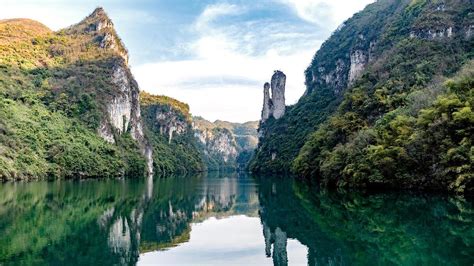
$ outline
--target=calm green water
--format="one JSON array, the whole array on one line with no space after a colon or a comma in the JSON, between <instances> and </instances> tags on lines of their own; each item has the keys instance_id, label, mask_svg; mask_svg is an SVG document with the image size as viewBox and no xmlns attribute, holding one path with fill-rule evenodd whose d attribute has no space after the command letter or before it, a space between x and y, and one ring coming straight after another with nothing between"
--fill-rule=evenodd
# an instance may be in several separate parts
<instances>
[{"instance_id":1,"label":"calm green water","mask_svg":"<svg viewBox=\"0 0 474 266\"><path fill-rule=\"evenodd\" d=\"M390 193L372 195L352 193L309 192L305 186L287 179L249 177L241 174L221 174L146 180L67 181L0 184L0 265L118 265L122 264L159 265L376 265L474 265L474 210L472 201L461 198L416 194Z\"/></svg>"}]
</instances>

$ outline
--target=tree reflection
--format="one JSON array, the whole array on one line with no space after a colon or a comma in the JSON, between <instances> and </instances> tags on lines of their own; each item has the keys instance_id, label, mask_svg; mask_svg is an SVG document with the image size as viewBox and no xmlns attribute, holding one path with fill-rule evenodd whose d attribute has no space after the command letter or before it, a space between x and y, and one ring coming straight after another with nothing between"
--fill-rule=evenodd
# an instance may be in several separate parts
<instances>
[{"instance_id":1,"label":"tree reflection","mask_svg":"<svg viewBox=\"0 0 474 266\"><path fill-rule=\"evenodd\" d=\"M244 174L221 174L141 180L66 181L26 183L7 183L0 186L0 265L32 264L83 265L135 265L141 253L169 249L190 240L191 224L202 222L210 217L223 218L235 215L243 215L260 218L262 226L262 255L270 256L276 266L291 264L288 243L288 239L296 239L307 248L308 265L354 265L379 264L470 265L474 258L472 221L474 217L472 201L462 198L411 193L339 193L316 190L287 178L250 178Z\"/></svg>"},{"instance_id":2,"label":"tree reflection","mask_svg":"<svg viewBox=\"0 0 474 266\"><path fill-rule=\"evenodd\" d=\"M474 217L472 201L461 198L413 193L380 193L376 194L360 193L348 193L313 190L307 186L289 179L269 178L257 178L259 187L260 214L264 232L267 256L272 256L275 265L287 265L287 256L284 242L288 238L296 239L308 247L308 265L365 265L369 264L438 265L469 265L474 258L472 221Z\"/></svg>"}]
</instances>

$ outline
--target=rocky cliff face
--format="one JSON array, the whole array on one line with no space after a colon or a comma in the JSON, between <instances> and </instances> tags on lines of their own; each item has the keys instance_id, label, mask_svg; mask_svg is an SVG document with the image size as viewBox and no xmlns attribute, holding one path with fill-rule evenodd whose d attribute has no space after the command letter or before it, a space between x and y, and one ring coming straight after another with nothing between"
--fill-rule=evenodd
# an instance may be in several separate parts
<instances>
[{"instance_id":1,"label":"rocky cliff face","mask_svg":"<svg viewBox=\"0 0 474 266\"><path fill-rule=\"evenodd\" d=\"M258 141L257 134L257 122L237 123L232 123L218 120L213 123L199 117L194 117L193 124L194 134L201 144L209 169L213 170L217 169L234 168L242 169L246 167L249 160L253 153Z\"/></svg>"},{"instance_id":2,"label":"rocky cliff face","mask_svg":"<svg viewBox=\"0 0 474 266\"><path fill-rule=\"evenodd\" d=\"M348 79L348 84L353 84L354 81L360 77L365 67L368 62L368 58L367 53L361 50L356 50L351 53L350 60L350 67Z\"/></svg>"},{"instance_id":3,"label":"rocky cliff face","mask_svg":"<svg viewBox=\"0 0 474 266\"><path fill-rule=\"evenodd\" d=\"M141 104L145 131L145 135L150 139L150 143L153 150L154 164L154 172L158 174L198 172L203 171L205 168L198 142L194 135L192 127L192 118L190 114L188 105L175 99L165 96L154 95L144 92L140 92Z\"/></svg>"},{"instance_id":4,"label":"rocky cliff face","mask_svg":"<svg viewBox=\"0 0 474 266\"><path fill-rule=\"evenodd\" d=\"M194 127L195 135L199 140L205 147L204 153L210 156L217 156L221 158L224 163L231 163L231 161L235 161L237 156L237 145L234 138L232 134L229 130L220 128L216 129L201 129Z\"/></svg>"},{"instance_id":5,"label":"rocky cliff face","mask_svg":"<svg viewBox=\"0 0 474 266\"><path fill-rule=\"evenodd\" d=\"M28 161L34 166L35 172L20 170L6 171L0 175L10 178L26 178L51 175L64 178L139 176L144 175L147 167L151 173L152 160L152 152L144 133L140 107L139 88L128 67L128 52L115 31L113 24L102 8L97 8L94 12L79 23L54 33L38 23L26 20L0 21L0 61L2 71L0 80L10 83L18 74L24 82L21 87L11 86L1 86L0 101L10 99L15 101L19 95L29 94L43 114L40 118L28 103L16 102L31 113L24 116L42 120L50 121L48 127L42 125L38 130L48 132L45 139L38 140L42 145L32 145ZM0 160L14 166L15 161L4 159L0 154ZM25 143L21 134L16 134L19 143ZM25 166L17 165L10 169L25 169ZM20 155L24 149L18 149ZM68 148L60 148L61 144ZM17 112L11 109L10 113ZM21 73L16 70L23 69Z\"/></svg>"},{"instance_id":6,"label":"rocky cliff face","mask_svg":"<svg viewBox=\"0 0 474 266\"><path fill-rule=\"evenodd\" d=\"M151 122L150 126L155 132L159 132L159 134L166 137L169 144L170 144L174 137L183 135L191 131L191 122L183 114L180 110L176 109L171 106L163 105L157 105L147 107L147 111L151 116Z\"/></svg>"},{"instance_id":7,"label":"rocky cliff face","mask_svg":"<svg viewBox=\"0 0 474 266\"><path fill-rule=\"evenodd\" d=\"M67 34L82 34L88 36L97 45L107 53L109 53L116 57L109 66L112 70L112 74L109 78L113 87L109 96L102 98L102 103L107 114L102 117L98 131L99 135L107 141L111 143L115 143L118 136L126 133L130 133L133 139L137 141L141 150L147 161L148 170L151 174L152 168L152 151L147 140L144 135L140 108L139 87L128 67L128 53L124 45L115 31L113 23L102 8L96 8L94 12L79 23L70 27L65 30Z\"/></svg>"}]
</instances>

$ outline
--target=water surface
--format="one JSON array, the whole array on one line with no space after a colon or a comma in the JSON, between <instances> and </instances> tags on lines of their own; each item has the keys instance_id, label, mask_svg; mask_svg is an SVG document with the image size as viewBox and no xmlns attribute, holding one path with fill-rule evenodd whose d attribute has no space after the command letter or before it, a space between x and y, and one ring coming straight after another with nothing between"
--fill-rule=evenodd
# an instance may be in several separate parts
<instances>
[{"instance_id":1,"label":"water surface","mask_svg":"<svg viewBox=\"0 0 474 266\"><path fill-rule=\"evenodd\" d=\"M233 173L141 180L104 180L10 183L0 184L0 265L251 265L472 265L474 261L474 209L471 201L460 197L406 193L381 193L377 194L341 193L311 190L306 186L286 178L262 178Z\"/></svg>"}]
</instances>

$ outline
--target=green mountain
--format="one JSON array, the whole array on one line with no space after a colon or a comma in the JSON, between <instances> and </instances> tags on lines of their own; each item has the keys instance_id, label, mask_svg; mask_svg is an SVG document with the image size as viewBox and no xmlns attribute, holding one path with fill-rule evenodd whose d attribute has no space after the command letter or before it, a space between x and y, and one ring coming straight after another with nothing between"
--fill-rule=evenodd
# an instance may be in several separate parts
<instances>
[{"instance_id":1,"label":"green mountain","mask_svg":"<svg viewBox=\"0 0 474 266\"><path fill-rule=\"evenodd\" d=\"M207 168L203 158L202 150L194 133L191 116L188 105L172 98L165 96L158 96L149 94L141 91L140 95L141 109L144 122L145 134L148 138L153 149L153 154L154 172L158 174L183 173L202 172Z\"/></svg>"},{"instance_id":2,"label":"green mountain","mask_svg":"<svg viewBox=\"0 0 474 266\"><path fill-rule=\"evenodd\" d=\"M201 117L193 117L194 131L203 153L203 157L209 170L231 170L235 169L242 170L246 170L249 162L258 143L258 138L257 134L258 122L254 121L242 123L235 123L219 120L211 122Z\"/></svg>"},{"instance_id":3,"label":"green mountain","mask_svg":"<svg viewBox=\"0 0 474 266\"><path fill-rule=\"evenodd\" d=\"M250 166L253 172L270 172L293 171L297 175L329 187L381 187L446 190L462 193L472 192L474 187L473 162L474 156L473 141L474 115L472 111L474 75L473 69L474 1L405 0L401 1L378 0L342 24L322 46L316 54L306 72L306 91L297 104L287 107L284 116L278 119L271 117L260 124L260 143Z\"/></svg>"},{"instance_id":4,"label":"green mountain","mask_svg":"<svg viewBox=\"0 0 474 266\"><path fill-rule=\"evenodd\" d=\"M144 155L147 151L147 143L143 136L138 99L138 87L127 66L128 57L127 51L118 37L111 21L106 15L103 9L98 8L89 16L79 23L63 30L53 32L43 25L35 21L24 19L0 20L0 179L32 179L45 178L143 176L147 170L147 163Z\"/></svg>"},{"instance_id":5,"label":"green mountain","mask_svg":"<svg viewBox=\"0 0 474 266\"><path fill-rule=\"evenodd\" d=\"M200 146L194 135L189 108L186 104L165 96L155 96L140 92L138 85L128 68L128 52L115 30L113 23L101 7L78 23L55 33L38 22L26 19L0 20L0 180L114 177L140 177L152 172L156 174L194 172L200 172L206 168Z\"/></svg>"}]
</instances>

